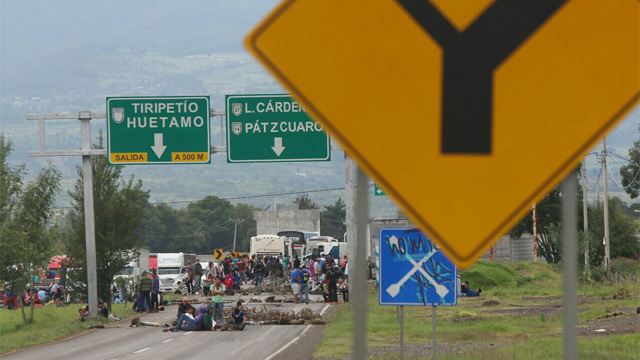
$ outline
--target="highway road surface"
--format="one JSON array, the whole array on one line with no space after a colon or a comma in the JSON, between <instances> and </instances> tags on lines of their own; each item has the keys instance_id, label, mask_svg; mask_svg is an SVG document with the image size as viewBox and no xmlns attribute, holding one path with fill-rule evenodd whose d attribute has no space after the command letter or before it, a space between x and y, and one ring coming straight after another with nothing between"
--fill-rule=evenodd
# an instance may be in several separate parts
<instances>
[{"instance_id":1,"label":"highway road surface","mask_svg":"<svg viewBox=\"0 0 640 360\"><path fill-rule=\"evenodd\" d=\"M32 359L62 360L83 359L106 360L143 359L171 359L180 360L214 358L225 358L237 360L248 359L257 360L311 359L315 346L322 337L324 325L247 325L244 331L229 331L163 332L161 327L129 327L130 323L123 321L120 328L95 329L85 334L62 341L21 351L2 357L3 360ZM278 309L282 312L299 311L306 307L325 316L329 308L337 306L320 303L301 304L283 303ZM169 323L176 318L177 305L167 306L164 312L142 315L141 320L150 322ZM259 303L245 303L245 307L263 306ZM253 296L242 296L247 300ZM225 302L225 307L233 305ZM320 296L312 296L316 300ZM267 296L256 296L262 298Z\"/></svg>"}]
</instances>

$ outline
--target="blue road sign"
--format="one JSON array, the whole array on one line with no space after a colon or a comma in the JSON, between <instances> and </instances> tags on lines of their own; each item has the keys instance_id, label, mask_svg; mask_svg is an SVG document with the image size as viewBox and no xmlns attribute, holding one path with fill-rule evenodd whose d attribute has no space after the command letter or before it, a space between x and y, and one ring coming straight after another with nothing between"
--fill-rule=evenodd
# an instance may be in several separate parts
<instances>
[{"instance_id":1,"label":"blue road sign","mask_svg":"<svg viewBox=\"0 0 640 360\"><path fill-rule=\"evenodd\" d=\"M452 306L457 304L456 273L456 268L452 261L436 248L433 243L425 234L414 228L382 228L380 232L380 274L379 301L380 305L447 305Z\"/></svg>"}]
</instances>

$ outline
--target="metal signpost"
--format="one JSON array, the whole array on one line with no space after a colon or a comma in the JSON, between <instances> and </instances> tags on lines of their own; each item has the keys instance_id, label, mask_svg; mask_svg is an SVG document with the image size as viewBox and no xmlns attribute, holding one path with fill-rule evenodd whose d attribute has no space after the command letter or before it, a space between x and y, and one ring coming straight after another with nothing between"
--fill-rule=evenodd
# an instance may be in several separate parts
<instances>
[{"instance_id":1,"label":"metal signpost","mask_svg":"<svg viewBox=\"0 0 640 360\"><path fill-rule=\"evenodd\" d=\"M401 330L401 359L404 351L403 347L404 305L433 306L433 358L436 359L436 316L435 312L437 306L457 306L457 270L455 264L436 248L433 243L425 234L414 228L381 228L380 233L380 274L379 301L380 305L399 305L399 315Z\"/></svg>"},{"instance_id":2,"label":"metal signpost","mask_svg":"<svg viewBox=\"0 0 640 360\"><path fill-rule=\"evenodd\" d=\"M211 142L210 137L210 103L209 96L154 96L150 97L108 97L106 101L107 113L107 146L109 163L117 165L158 164L197 164L210 163Z\"/></svg>"},{"instance_id":3,"label":"metal signpost","mask_svg":"<svg viewBox=\"0 0 640 360\"><path fill-rule=\"evenodd\" d=\"M305 109L289 95L226 95L227 140L228 148L226 160L230 163L257 162L330 161L330 137L323 130L322 125L309 118Z\"/></svg>"}]
</instances>

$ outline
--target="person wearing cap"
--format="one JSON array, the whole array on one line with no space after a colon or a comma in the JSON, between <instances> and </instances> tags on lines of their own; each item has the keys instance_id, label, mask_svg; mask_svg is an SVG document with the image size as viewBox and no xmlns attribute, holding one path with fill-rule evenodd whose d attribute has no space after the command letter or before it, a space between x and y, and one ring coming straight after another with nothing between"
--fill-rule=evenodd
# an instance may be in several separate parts
<instances>
[{"instance_id":1,"label":"person wearing cap","mask_svg":"<svg viewBox=\"0 0 640 360\"><path fill-rule=\"evenodd\" d=\"M152 275L151 298L151 306L150 310L153 312L158 312L159 304L159 289L160 283L157 274L156 270L152 270Z\"/></svg>"}]
</instances>

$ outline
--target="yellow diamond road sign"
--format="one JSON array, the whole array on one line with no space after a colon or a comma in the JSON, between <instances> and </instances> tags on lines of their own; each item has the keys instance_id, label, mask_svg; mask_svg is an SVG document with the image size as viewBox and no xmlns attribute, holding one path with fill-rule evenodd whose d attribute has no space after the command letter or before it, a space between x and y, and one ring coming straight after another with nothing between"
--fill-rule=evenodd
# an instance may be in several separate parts
<instances>
[{"instance_id":1,"label":"yellow diamond road sign","mask_svg":"<svg viewBox=\"0 0 640 360\"><path fill-rule=\"evenodd\" d=\"M276 9L246 39L247 47L329 132L358 163L447 254L461 267L472 265L489 246L518 222L537 201L574 169L582 155L635 106L639 97L639 0L321 0L287 0Z\"/></svg>"}]
</instances>

